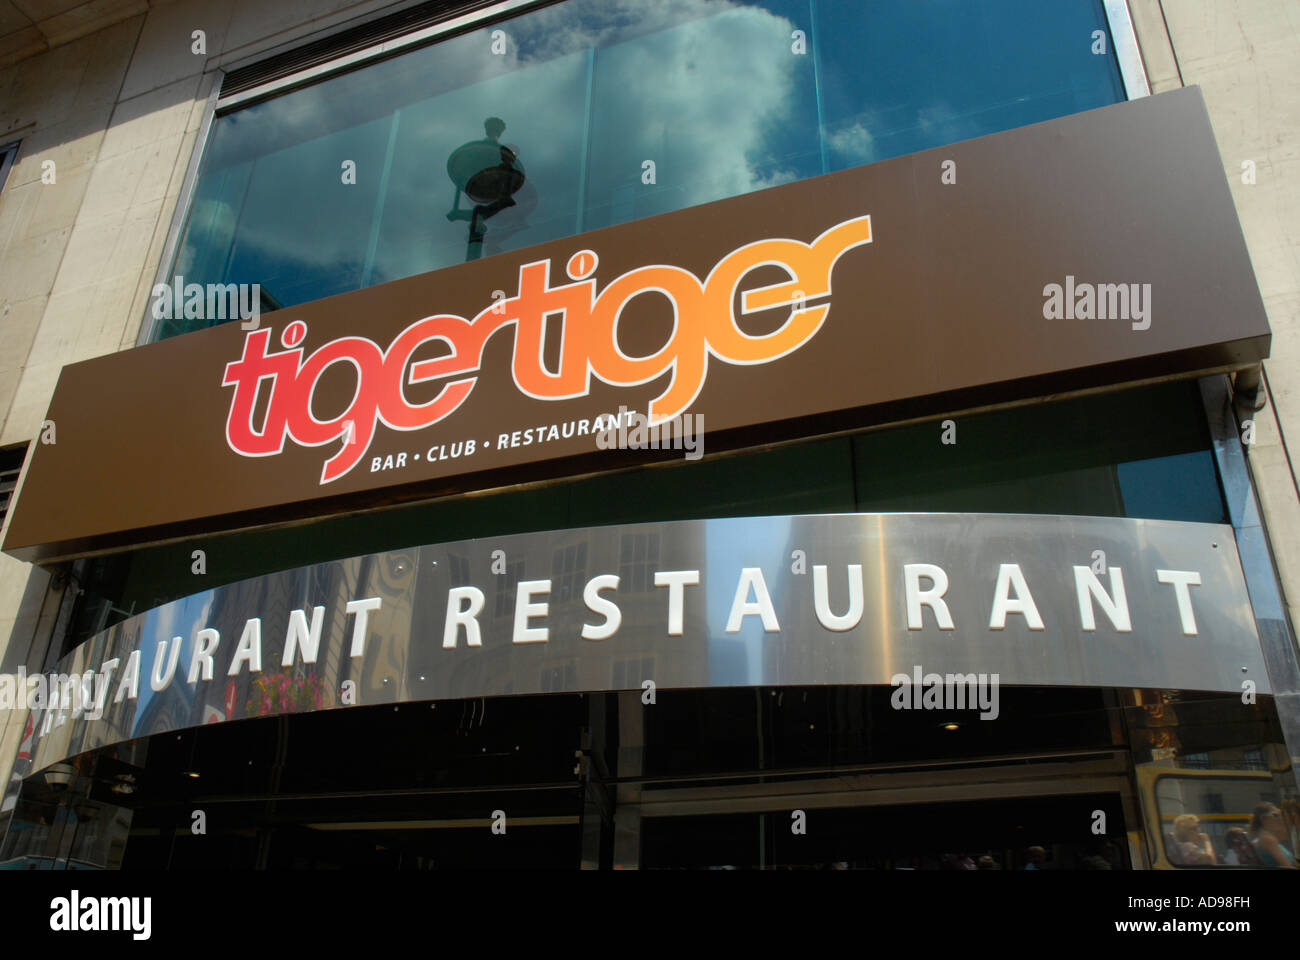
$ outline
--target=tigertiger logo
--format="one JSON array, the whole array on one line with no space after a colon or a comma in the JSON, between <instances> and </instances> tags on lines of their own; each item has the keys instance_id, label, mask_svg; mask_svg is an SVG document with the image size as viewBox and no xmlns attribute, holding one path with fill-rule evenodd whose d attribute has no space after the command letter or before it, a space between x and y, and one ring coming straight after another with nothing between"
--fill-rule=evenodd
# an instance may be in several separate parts
<instances>
[{"instance_id":1,"label":"tigertiger logo","mask_svg":"<svg viewBox=\"0 0 1300 960\"><path fill-rule=\"evenodd\" d=\"M516 296L497 299L472 319L445 313L421 318L399 333L385 349L364 336L346 336L329 341L304 358L305 323L293 320L281 333L279 350L272 350L270 327L247 333L241 358L226 365L222 386L234 388L226 429L228 447L247 458L282 453L287 438L306 448L341 442L339 449L323 462L321 485L345 476L365 457L379 424L396 431L418 431L444 420L463 404L477 384L485 344L495 332L515 326L511 373L518 391L540 401L588 396L592 377L612 386L633 387L669 374L666 387L648 406L651 426L673 419L692 405L705 383L710 356L730 365L762 365L794 352L815 336L827 319L830 303L810 303L830 296L832 268L846 251L872 241L869 215L832 226L810 243L781 238L759 240L735 249L718 261L704 281L683 268L659 264L640 267L618 276L596 292L597 253L586 248L571 255L565 269L569 281L552 286L550 259L520 265ZM665 298L673 310L673 332L659 351L644 357L629 357L618 347L617 328L622 311L633 298L653 293ZM747 274L766 264L784 268L791 280L742 292L739 315L790 305L790 314L777 330L757 337L743 332L735 309L737 288ZM357 375L350 406L331 420L316 419L311 402L322 374L334 364L350 364ZM542 360L545 330L558 314L562 334L557 370L548 370ZM404 388L433 381L446 381L432 400L412 405ZM439 341L448 352L433 359L412 360L417 349ZM270 383L259 423L257 417L264 381Z\"/></svg>"}]
</instances>

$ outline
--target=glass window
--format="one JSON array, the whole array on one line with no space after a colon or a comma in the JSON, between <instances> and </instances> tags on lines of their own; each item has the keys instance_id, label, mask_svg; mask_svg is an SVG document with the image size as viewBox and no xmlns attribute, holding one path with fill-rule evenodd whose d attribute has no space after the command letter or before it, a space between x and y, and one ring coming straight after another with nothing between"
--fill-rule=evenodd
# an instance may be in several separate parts
<instances>
[{"instance_id":1,"label":"glass window","mask_svg":"<svg viewBox=\"0 0 1300 960\"><path fill-rule=\"evenodd\" d=\"M1117 102L1125 96L1113 53L1093 54L1093 32L1107 28L1100 0L988 0L625 0L566 0L216 116L172 273L188 283L260 284L263 310L291 305L590 230ZM159 317L155 339L198 329L228 317ZM494 168L494 176L468 183L463 172Z\"/></svg>"},{"instance_id":2,"label":"glass window","mask_svg":"<svg viewBox=\"0 0 1300 960\"><path fill-rule=\"evenodd\" d=\"M859 0L820 0L811 6L817 18L823 133L830 171L868 163L1084 110L1125 99L1108 34L1105 55L1093 53L1093 32L1107 26L1100 3L1018 0L972 3L967 0L931 0L863 3Z\"/></svg>"},{"instance_id":3,"label":"glass window","mask_svg":"<svg viewBox=\"0 0 1300 960\"><path fill-rule=\"evenodd\" d=\"M1124 721L1151 846L1149 850L1154 865L1181 868L1240 867L1293 868L1300 811L1290 773L1291 766L1271 697L1261 696L1256 703L1243 705L1241 698L1228 694L1170 690L1133 691L1134 703L1126 708Z\"/></svg>"},{"instance_id":4,"label":"glass window","mask_svg":"<svg viewBox=\"0 0 1300 960\"><path fill-rule=\"evenodd\" d=\"M1035 404L956 419L952 445L942 445L940 423L861 434L853 439L857 510L1035 513L1129 517L1224 523L1227 519L1195 382L1184 382L1155 388L1127 390L1045 404Z\"/></svg>"},{"instance_id":5,"label":"glass window","mask_svg":"<svg viewBox=\"0 0 1300 960\"><path fill-rule=\"evenodd\" d=\"M619 575L621 585L630 592L642 592L650 590L653 584L653 571L659 564L659 536L656 532L645 534L624 534L621 539L621 551Z\"/></svg>"},{"instance_id":6,"label":"glass window","mask_svg":"<svg viewBox=\"0 0 1300 960\"><path fill-rule=\"evenodd\" d=\"M566 546L553 553L552 576L555 585L554 594L557 600L562 602L579 595L587 579L587 543Z\"/></svg>"},{"instance_id":7,"label":"glass window","mask_svg":"<svg viewBox=\"0 0 1300 960\"><path fill-rule=\"evenodd\" d=\"M1294 868L1295 843L1292 823L1278 804L1275 785L1267 772L1253 776L1220 774L1194 778L1184 775L1162 775L1155 782L1155 799L1162 828L1162 840L1166 858L1174 867L1222 866Z\"/></svg>"},{"instance_id":8,"label":"glass window","mask_svg":"<svg viewBox=\"0 0 1300 960\"><path fill-rule=\"evenodd\" d=\"M499 582L495 597L494 615L498 618L513 615L517 589L523 574L524 564L522 560L507 565L506 572Z\"/></svg>"}]
</instances>

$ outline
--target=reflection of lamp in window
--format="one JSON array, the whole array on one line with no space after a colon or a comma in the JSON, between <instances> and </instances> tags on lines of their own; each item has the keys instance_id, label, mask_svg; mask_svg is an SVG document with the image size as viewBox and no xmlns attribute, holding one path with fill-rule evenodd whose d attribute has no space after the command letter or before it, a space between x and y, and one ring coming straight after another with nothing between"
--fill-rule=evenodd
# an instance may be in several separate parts
<instances>
[{"instance_id":1,"label":"reflection of lamp in window","mask_svg":"<svg viewBox=\"0 0 1300 960\"><path fill-rule=\"evenodd\" d=\"M502 210L515 204L511 196L522 187L525 179L524 170L514 150L500 143L499 138L505 128L505 123L497 117L489 117L484 124L486 138L468 142L453 150L447 161L447 173L456 187L452 209L446 215L449 221L466 220L470 222L466 261L479 258L486 229L484 221ZM460 210L460 196L462 192L475 204L472 210Z\"/></svg>"}]
</instances>

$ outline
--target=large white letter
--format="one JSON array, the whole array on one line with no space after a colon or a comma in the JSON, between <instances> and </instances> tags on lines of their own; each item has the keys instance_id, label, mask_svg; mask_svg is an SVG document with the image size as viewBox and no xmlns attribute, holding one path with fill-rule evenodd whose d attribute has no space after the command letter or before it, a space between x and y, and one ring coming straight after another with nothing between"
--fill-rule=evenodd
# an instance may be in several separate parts
<instances>
[{"instance_id":1,"label":"large white letter","mask_svg":"<svg viewBox=\"0 0 1300 960\"><path fill-rule=\"evenodd\" d=\"M282 666L288 667L293 664L295 647L301 646L303 663L311 664L316 662L322 627L325 608L321 606L314 606L312 620L309 629L304 610L291 610L282 660Z\"/></svg>"},{"instance_id":2,"label":"large white letter","mask_svg":"<svg viewBox=\"0 0 1300 960\"><path fill-rule=\"evenodd\" d=\"M585 639L594 641L606 639L615 634L621 624L621 611L613 601L600 596L599 591L605 589L617 590L621 578L617 575L601 575L591 579L585 586L583 596L585 604L594 612L605 615L605 623L599 626L586 624L582 627L581 636Z\"/></svg>"},{"instance_id":3,"label":"large white letter","mask_svg":"<svg viewBox=\"0 0 1300 960\"><path fill-rule=\"evenodd\" d=\"M990 629L1005 629L1007 613L1019 613L1024 615L1028 627L1033 630L1044 630L1044 625L1019 565L1012 563L1002 563L999 569L989 626ZM1009 591L1012 586L1016 589L1016 597L1013 601L1009 596Z\"/></svg>"},{"instance_id":4,"label":"large white letter","mask_svg":"<svg viewBox=\"0 0 1300 960\"><path fill-rule=\"evenodd\" d=\"M140 650L135 650L128 656L126 666L122 674L117 691L114 698L114 703L121 703L124 698L137 699L138 695L139 677L141 654Z\"/></svg>"},{"instance_id":5,"label":"large white letter","mask_svg":"<svg viewBox=\"0 0 1300 960\"><path fill-rule=\"evenodd\" d=\"M213 679L213 654L217 648L220 638L219 633L216 629L206 628L198 631L192 652L187 681L190 685L196 683L199 678L200 667L203 680L208 681Z\"/></svg>"},{"instance_id":6,"label":"large white letter","mask_svg":"<svg viewBox=\"0 0 1300 960\"><path fill-rule=\"evenodd\" d=\"M857 626L863 615L864 608L862 574L862 567L858 564L849 564L847 568L849 592L849 605L847 613L842 616L834 615L830 608L827 569L826 565L814 565L813 570L814 594L814 604L817 618L825 628L835 631L847 631Z\"/></svg>"},{"instance_id":7,"label":"large white letter","mask_svg":"<svg viewBox=\"0 0 1300 960\"><path fill-rule=\"evenodd\" d=\"M942 598L948 587L948 579L944 570L937 565L925 563L904 564L904 574L908 630L924 630L922 606L930 606L940 629L953 631L954 627L946 602ZM922 576L929 578L934 583L930 590L921 590L919 581Z\"/></svg>"},{"instance_id":8,"label":"large white letter","mask_svg":"<svg viewBox=\"0 0 1300 960\"><path fill-rule=\"evenodd\" d=\"M96 679L96 696L94 710L96 717L101 716L106 702L108 690L112 680L112 675L120 664L120 659L115 657L101 663L100 672Z\"/></svg>"},{"instance_id":9,"label":"large white letter","mask_svg":"<svg viewBox=\"0 0 1300 960\"><path fill-rule=\"evenodd\" d=\"M1201 585L1202 581L1199 572L1190 571L1157 569L1156 574L1157 582L1164 584L1170 584L1174 586L1183 635L1193 636L1198 633L1188 589L1188 585Z\"/></svg>"},{"instance_id":10,"label":"large white letter","mask_svg":"<svg viewBox=\"0 0 1300 960\"><path fill-rule=\"evenodd\" d=\"M1074 565L1073 569L1083 630L1094 631L1096 627L1094 612L1090 596L1098 601L1117 632L1131 632L1131 624L1121 570L1117 567L1109 567L1110 579L1114 589L1114 600L1107 592L1089 566Z\"/></svg>"},{"instance_id":11,"label":"large white letter","mask_svg":"<svg viewBox=\"0 0 1300 960\"><path fill-rule=\"evenodd\" d=\"M178 636L171 641L171 656L166 656L170 644L165 640L158 641L150 682L153 691L161 691L169 685L174 676L179 654L182 638ZM164 659L166 662L166 672L164 677L162 671Z\"/></svg>"},{"instance_id":12,"label":"large white letter","mask_svg":"<svg viewBox=\"0 0 1300 960\"><path fill-rule=\"evenodd\" d=\"M531 603L531 596L535 593L549 593L552 585L551 579L533 581L520 581L517 588L516 604L512 639L514 643L548 642L549 636L549 628L545 627L530 628L527 624L531 617L548 615L549 603Z\"/></svg>"},{"instance_id":13,"label":"large white letter","mask_svg":"<svg viewBox=\"0 0 1300 960\"><path fill-rule=\"evenodd\" d=\"M345 608L345 614L356 614L350 652L350 657L356 658L364 655L364 650L369 612L381 608L381 598L376 597L349 601Z\"/></svg>"},{"instance_id":14,"label":"large white letter","mask_svg":"<svg viewBox=\"0 0 1300 960\"><path fill-rule=\"evenodd\" d=\"M684 585L697 585L701 582L699 570L655 572L654 577L655 587L669 586L669 596L668 635L673 636L682 636L684 628Z\"/></svg>"},{"instance_id":15,"label":"large white letter","mask_svg":"<svg viewBox=\"0 0 1300 960\"><path fill-rule=\"evenodd\" d=\"M241 666L244 662L248 663L250 672L262 672L261 651L261 623L260 618L250 618L247 622L231 661L228 671L228 676L236 676L240 672Z\"/></svg>"},{"instance_id":16,"label":"large white letter","mask_svg":"<svg viewBox=\"0 0 1300 960\"><path fill-rule=\"evenodd\" d=\"M454 649L457 645L460 626L465 627L468 647L481 647L481 633L479 624L476 618L484 607L485 599L483 592L474 586L453 587L449 591L443 641L443 649ZM462 600L467 600L469 605L462 607Z\"/></svg>"},{"instance_id":17,"label":"large white letter","mask_svg":"<svg viewBox=\"0 0 1300 960\"><path fill-rule=\"evenodd\" d=\"M744 616L757 615L761 617L765 632L779 632L779 626L765 582L761 568L748 567L742 569L725 630L730 633L739 632ZM755 600L751 602L748 598L752 590L755 594Z\"/></svg>"}]
</instances>

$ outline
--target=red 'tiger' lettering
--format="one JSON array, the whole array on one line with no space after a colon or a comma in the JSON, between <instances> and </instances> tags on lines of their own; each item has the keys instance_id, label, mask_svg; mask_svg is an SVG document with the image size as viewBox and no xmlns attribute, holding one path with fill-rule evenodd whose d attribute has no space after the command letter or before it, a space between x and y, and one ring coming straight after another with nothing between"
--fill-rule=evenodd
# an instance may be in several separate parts
<instances>
[{"instance_id":1,"label":"red 'tiger' lettering","mask_svg":"<svg viewBox=\"0 0 1300 960\"><path fill-rule=\"evenodd\" d=\"M538 400L558 400L588 395L592 375L613 386L634 386L671 374L664 392L649 404L650 423L661 423L683 413L702 391L710 357L736 366L768 363L797 349L817 334L829 314L830 303L809 306L807 301L831 295L831 271L843 252L872 241L869 215L836 224L809 244L789 239L767 239L744 245L723 258L703 281L681 267L646 265L617 277L597 293L594 277L552 286L549 260L520 265L516 296L490 304L472 320L449 314L430 315L411 324L384 350L366 337L346 336L325 343L304 359L302 347L272 352L269 327L247 333L241 358L226 365L223 386L235 387L226 427L227 444L237 453L254 458L282 453L286 437L307 448L342 441L340 448L323 463L321 484L346 476L366 454L379 423L399 432L424 429L448 417L467 399L475 385L486 341L504 326L516 326L511 377L519 391ZM673 333L659 351L647 357L627 357L617 345L619 316L631 298L650 293L667 300L674 317ZM791 312L779 330L755 337L741 331L732 305L741 282L754 268L774 264L789 273L790 281L743 292L741 315L789 304ZM321 375L336 363L350 366L355 376L354 394L346 408L331 420L317 420L311 404ZM561 315L562 334L559 370L545 369L542 354L546 316ZM407 385L446 380L433 400L413 405L404 393ZM418 348L439 341L449 352L433 359L411 362ZM593 251L581 251L567 262L594 265L598 261ZM254 420L265 380L268 393L260 427Z\"/></svg>"}]
</instances>

